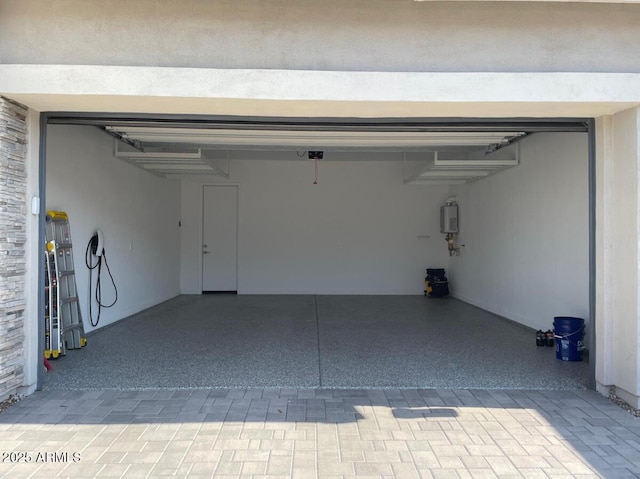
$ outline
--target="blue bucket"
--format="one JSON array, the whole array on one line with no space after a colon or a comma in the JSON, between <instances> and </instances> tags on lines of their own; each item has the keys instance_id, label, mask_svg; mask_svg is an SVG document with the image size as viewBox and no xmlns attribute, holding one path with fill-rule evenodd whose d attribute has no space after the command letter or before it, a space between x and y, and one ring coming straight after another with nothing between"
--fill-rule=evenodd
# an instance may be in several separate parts
<instances>
[{"instance_id":1,"label":"blue bucket","mask_svg":"<svg viewBox=\"0 0 640 479\"><path fill-rule=\"evenodd\" d=\"M584 337L585 326L584 319L572 317L554 317L554 332L556 352L557 359L565 361L583 361Z\"/></svg>"}]
</instances>

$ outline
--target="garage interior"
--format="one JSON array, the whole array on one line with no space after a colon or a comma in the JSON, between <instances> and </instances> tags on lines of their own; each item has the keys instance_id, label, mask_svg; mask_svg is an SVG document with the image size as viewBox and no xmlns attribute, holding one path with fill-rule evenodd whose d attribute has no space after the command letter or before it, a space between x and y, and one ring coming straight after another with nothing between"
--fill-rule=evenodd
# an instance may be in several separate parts
<instances>
[{"instance_id":1,"label":"garage interior","mask_svg":"<svg viewBox=\"0 0 640 479\"><path fill-rule=\"evenodd\" d=\"M49 119L46 135L46 208L67 211L71 220L78 291L89 345L56 360L43 382L44 389L220 387L332 387L576 389L589 386L589 363L556 361L553 348L536 348L534 331L551 329L554 316L589 317L588 136L586 122L578 120L480 121L334 121L144 118L63 116ZM88 319L88 298L95 293L84 264L85 246L97 228L103 231L109 264L119 293L114 307L103 310L96 328ZM425 268L446 268L451 295L445 299L423 297ZM450 252L440 228L440 206L450 201L459 205L460 228ZM102 278L103 297L111 298L110 283Z\"/></svg>"}]
</instances>

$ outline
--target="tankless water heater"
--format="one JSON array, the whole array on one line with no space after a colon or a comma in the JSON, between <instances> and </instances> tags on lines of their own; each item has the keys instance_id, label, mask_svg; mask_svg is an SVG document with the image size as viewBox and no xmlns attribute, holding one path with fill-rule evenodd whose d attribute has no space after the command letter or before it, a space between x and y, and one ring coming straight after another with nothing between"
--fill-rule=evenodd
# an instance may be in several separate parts
<instances>
[{"instance_id":1,"label":"tankless water heater","mask_svg":"<svg viewBox=\"0 0 640 479\"><path fill-rule=\"evenodd\" d=\"M458 204L448 204L440 206L440 233L459 233L458 224Z\"/></svg>"}]
</instances>

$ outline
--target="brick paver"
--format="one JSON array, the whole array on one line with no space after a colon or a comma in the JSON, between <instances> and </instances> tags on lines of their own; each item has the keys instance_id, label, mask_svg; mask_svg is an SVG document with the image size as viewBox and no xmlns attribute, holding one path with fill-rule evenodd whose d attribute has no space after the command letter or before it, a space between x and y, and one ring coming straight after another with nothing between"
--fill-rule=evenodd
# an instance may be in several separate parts
<instances>
[{"instance_id":1,"label":"brick paver","mask_svg":"<svg viewBox=\"0 0 640 479\"><path fill-rule=\"evenodd\" d=\"M447 390L214 389L210 390L105 391L62 391L38 392L0 414L0 477L99 477L334 478L581 478L640 478L640 421L593 391Z\"/></svg>"}]
</instances>

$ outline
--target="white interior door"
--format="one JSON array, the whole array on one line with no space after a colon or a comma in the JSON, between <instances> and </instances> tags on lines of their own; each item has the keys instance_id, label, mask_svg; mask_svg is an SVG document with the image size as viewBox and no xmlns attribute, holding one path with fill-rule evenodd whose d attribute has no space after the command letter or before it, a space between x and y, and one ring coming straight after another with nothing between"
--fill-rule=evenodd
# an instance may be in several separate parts
<instances>
[{"instance_id":1,"label":"white interior door","mask_svg":"<svg viewBox=\"0 0 640 479\"><path fill-rule=\"evenodd\" d=\"M203 276L202 281L202 292L212 291L219 292L226 291L237 292L237 228L238 206L238 186L224 186L204 186L203 197L203 220L202 265Z\"/></svg>"}]
</instances>

